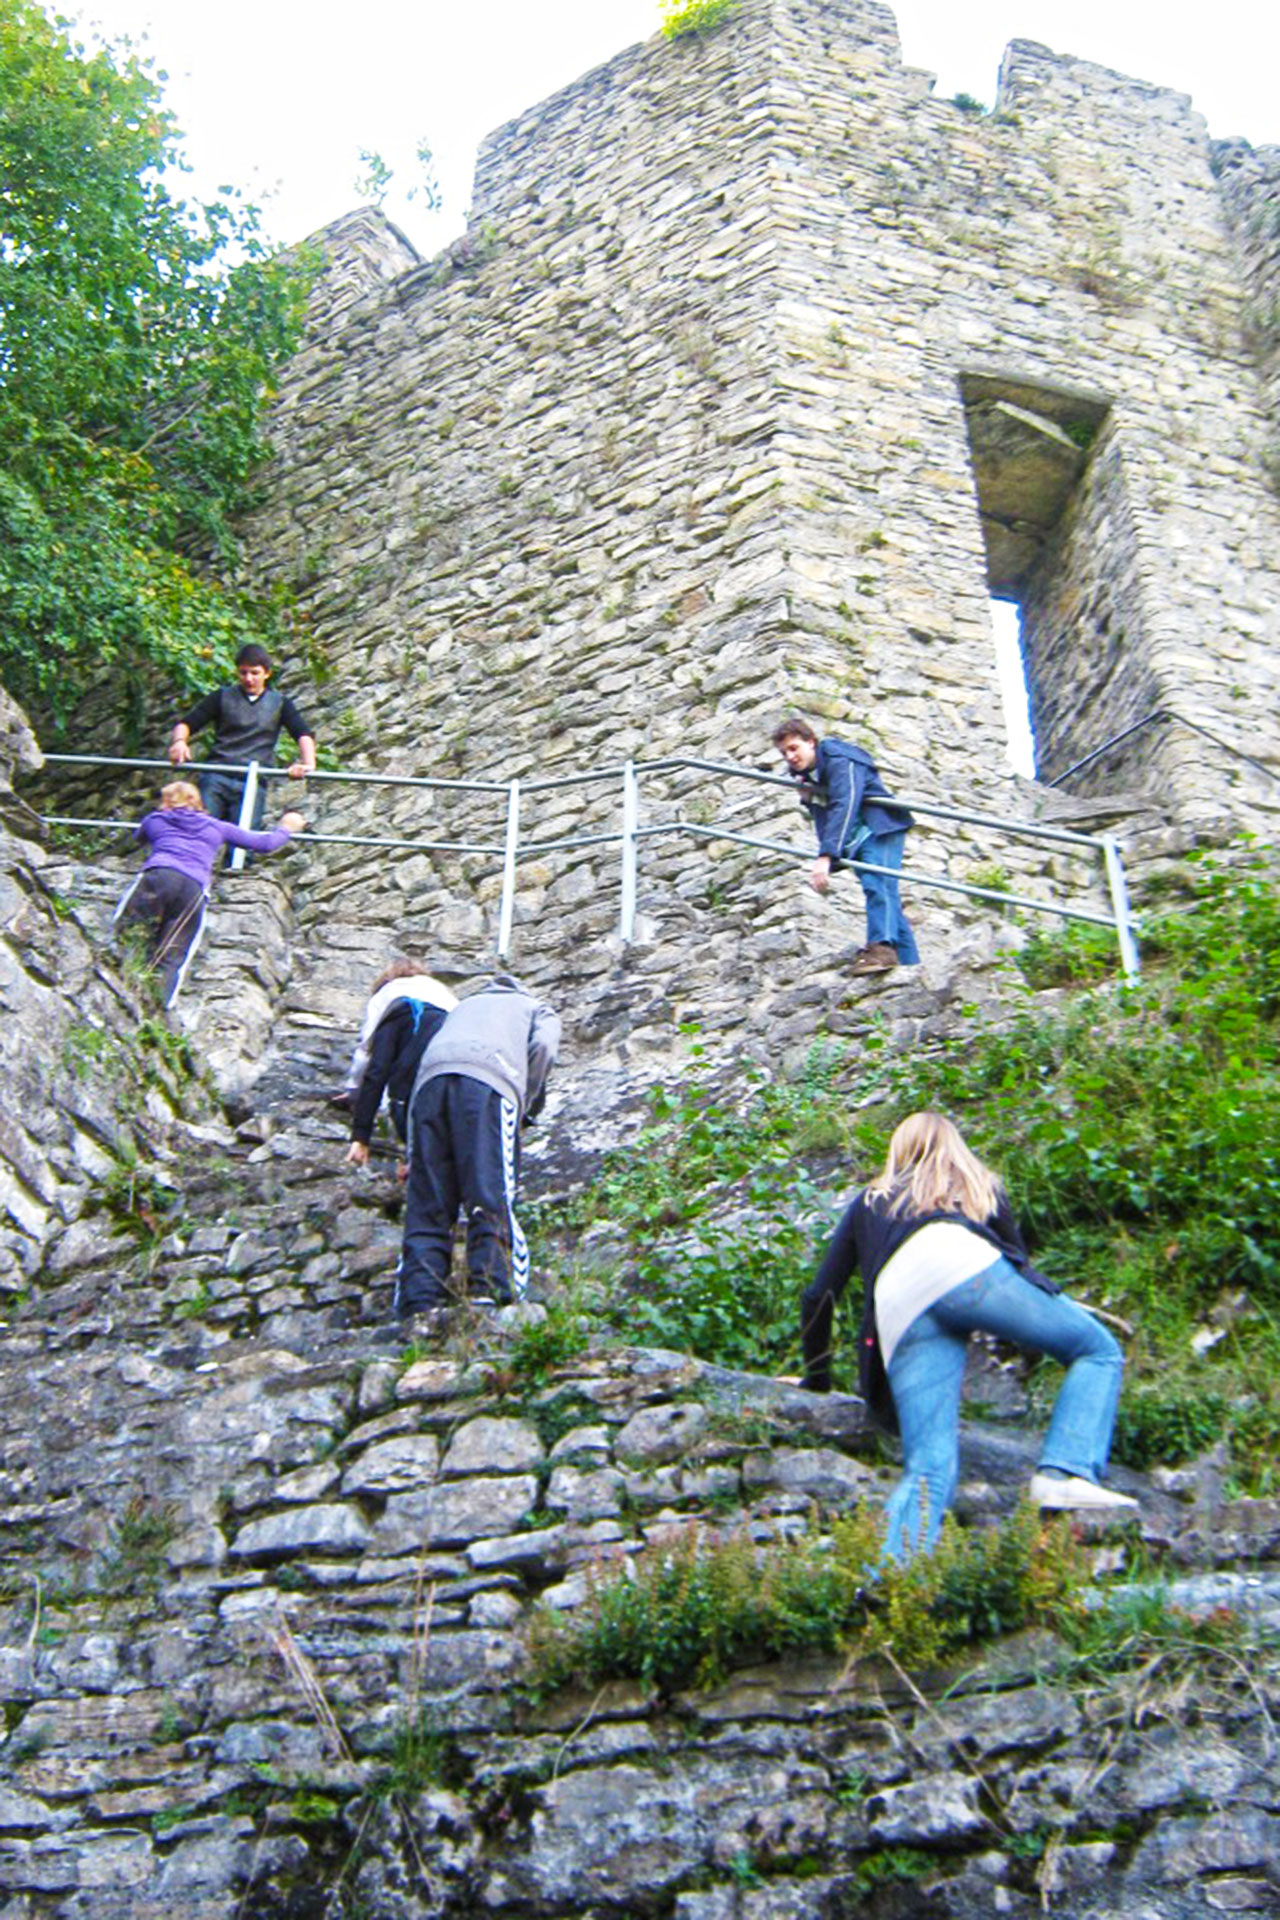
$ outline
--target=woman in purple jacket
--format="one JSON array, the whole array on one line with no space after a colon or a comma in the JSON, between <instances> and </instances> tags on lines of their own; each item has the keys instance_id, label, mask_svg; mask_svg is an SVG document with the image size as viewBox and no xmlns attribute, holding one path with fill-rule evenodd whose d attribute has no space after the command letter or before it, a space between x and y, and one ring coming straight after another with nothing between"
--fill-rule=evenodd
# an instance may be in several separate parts
<instances>
[{"instance_id":1,"label":"woman in purple jacket","mask_svg":"<svg viewBox=\"0 0 1280 1920\"><path fill-rule=\"evenodd\" d=\"M198 789L188 781L174 781L162 787L160 808L147 814L135 830L136 838L150 849L143 870L118 905L113 920L122 928L139 924L148 928L148 962L160 972L165 1008L174 1002L202 933L214 861L225 844L267 854L285 846L306 824L302 814L286 811L277 830L255 831L207 815Z\"/></svg>"}]
</instances>

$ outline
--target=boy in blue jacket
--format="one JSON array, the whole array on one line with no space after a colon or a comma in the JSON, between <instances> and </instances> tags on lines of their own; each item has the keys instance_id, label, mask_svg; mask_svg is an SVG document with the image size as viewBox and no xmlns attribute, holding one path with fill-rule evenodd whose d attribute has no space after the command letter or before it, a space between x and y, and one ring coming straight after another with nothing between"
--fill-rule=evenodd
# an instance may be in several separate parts
<instances>
[{"instance_id":1,"label":"boy in blue jacket","mask_svg":"<svg viewBox=\"0 0 1280 1920\"><path fill-rule=\"evenodd\" d=\"M896 875L901 866L907 829L914 823L907 809L886 802L888 793L872 757L863 749L837 738L820 739L806 720L790 715L774 729L772 739L801 790L802 802L817 828L819 852L810 873L810 884L820 893L827 891L832 871L844 860L853 863L865 896L867 920L866 942L852 962L851 972L860 975L892 971L899 964L918 964L919 954L911 928L901 908Z\"/></svg>"}]
</instances>

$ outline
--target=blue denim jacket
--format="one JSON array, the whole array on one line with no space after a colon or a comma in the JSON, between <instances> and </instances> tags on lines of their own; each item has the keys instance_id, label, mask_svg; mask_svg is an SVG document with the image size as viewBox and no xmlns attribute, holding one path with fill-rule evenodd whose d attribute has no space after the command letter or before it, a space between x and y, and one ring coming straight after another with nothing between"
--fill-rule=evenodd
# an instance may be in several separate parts
<instances>
[{"instance_id":1,"label":"blue denim jacket","mask_svg":"<svg viewBox=\"0 0 1280 1920\"><path fill-rule=\"evenodd\" d=\"M801 784L801 799L817 830L819 853L836 862L842 857L851 858L868 834L904 831L914 823L906 809L879 804L880 797L889 793L870 754L854 744L833 737L818 741L815 764L809 775L794 775Z\"/></svg>"}]
</instances>

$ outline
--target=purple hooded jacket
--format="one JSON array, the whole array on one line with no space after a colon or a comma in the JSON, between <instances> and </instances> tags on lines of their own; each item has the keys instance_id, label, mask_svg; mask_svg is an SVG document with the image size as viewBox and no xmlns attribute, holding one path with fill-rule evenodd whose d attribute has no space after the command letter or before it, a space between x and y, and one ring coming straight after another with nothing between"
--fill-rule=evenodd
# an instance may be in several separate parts
<instances>
[{"instance_id":1,"label":"purple hooded jacket","mask_svg":"<svg viewBox=\"0 0 1280 1920\"><path fill-rule=\"evenodd\" d=\"M151 848L143 868L162 867L174 869L197 882L204 891L209 887L214 862L224 843L256 853L274 852L289 842L293 835L283 828L260 831L247 830L189 807L153 810L140 821L134 836Z\"/></svg>"}]
</instances>

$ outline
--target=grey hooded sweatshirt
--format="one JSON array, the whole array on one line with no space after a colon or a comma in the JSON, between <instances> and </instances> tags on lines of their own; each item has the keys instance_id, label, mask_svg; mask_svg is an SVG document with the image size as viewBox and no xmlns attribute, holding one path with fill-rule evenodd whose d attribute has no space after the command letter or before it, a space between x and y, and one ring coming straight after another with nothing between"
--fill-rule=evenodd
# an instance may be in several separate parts
<instances>
[{"instance_id":1,"label":"grey hooded sweatshirt","mask_svg":"<svg viewBox=\"0 0 1280 1920\"><path fill-rule=\"evenodd\" d=\"M410 1106L428 1080L445 1074L459 1074L478 1080L514 1102L521 1121L536 1114L544 1100L547 1075L558 1054L562 1026L557 1013L528 994L512 976L502 974L457 1004L427 1046L415 1081Z\"/></svg>"}]
</instances>

